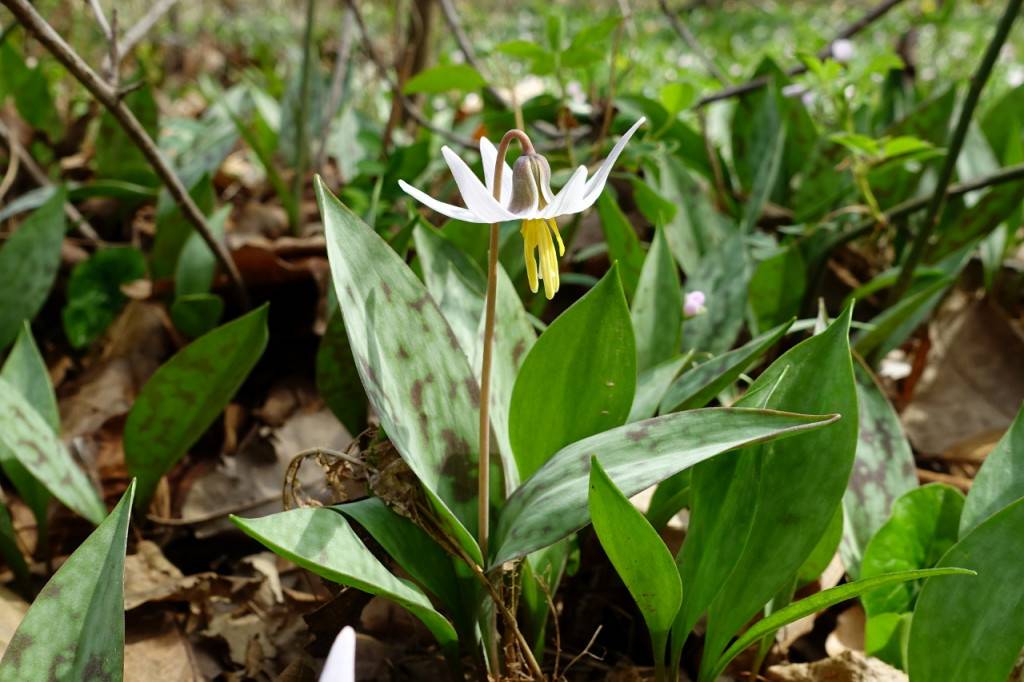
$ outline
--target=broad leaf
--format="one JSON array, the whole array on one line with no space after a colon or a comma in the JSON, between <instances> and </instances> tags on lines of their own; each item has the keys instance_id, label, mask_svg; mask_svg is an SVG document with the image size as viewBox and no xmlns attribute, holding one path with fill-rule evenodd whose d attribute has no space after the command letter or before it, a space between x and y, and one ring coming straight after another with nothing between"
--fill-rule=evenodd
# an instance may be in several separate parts
<instances>
[{"instance_id":1,"label":"broad leaf","mask_svg":"<svg viewBox=\"0 0 1024 682\"><path fill-rule=\"evenodd\" d=\"M513 389L509 420L510 441L523 479L527 479L557 452L569 444L625 423L633 400L636 378L636 356L632 324L617 273L617 267L613 266L600 282L554 321L540 337L525 359Z\"/></svg>"},{"instance_id":2,"label":"broad leaf","mask_svg":"<svg viewBox=\"0 0 1024 682\"><path fill-rule=\"evenodd\" d=\"M333 309L328 318L327 325L317 351L315 372L317 389L329 408L352 435L360 434L366 427L368 410L367 398L362 386L349 344L343 318L336 305L332 305Z\"/></svg>"},{"instance_id":3,"label":"broad leaf","mask_svg":"<svg viewBox=\"0 0 1024 682\"><path fill-rule=\"evenodd\" d=\"M615 485L603 470L597 457L592 457L589 481L589 509L594 530L612 565L634 599L651 634L654 658L659 669L664 663L666 641L681 600L681 582L672 556L654 528Z\"/></svg>"},{"instance_id":4,"label":"broad leaf","mask_svg":"<svg viewBox=\"0 0 1024 682\"><path fill-rule=\"evenodd\" d=\"M910 491L897 500L893 507L891 517L878 531L867 546L861 566L861 577L868 578L896 571L935 567L940 559L955 543L964 497L957 489L941 484L931 484ZM885 590L878 590L864 596L862 600L866 614L870 617L884 613L899 613L910 611L918 591L917 585L907 583L893 586Z\"/></svg>"},{"instance_id":5,"label":"broad leaf","mask_svg":"<svg viewBox=\"0 0 1024 682\"><path fill-rule=\"evenodd\" d=\"M677 356L647 369L639 374L633 402L628 420L630 422L651 418L657 414L659 405L683 368L690 363L695 353L691 351L686 354Z\"/></svg>"},{"instance_id":6,"label":"broad leaf","mask_svg":"<svg viewBox=\"0 0 1024 682\"><path fill-rule=\"evenodd\" d=\"M605 471L624 494L630 496L696 463L742 446L795 434L831 423L836 416L814 416L762 410L714 408L674 414L626 425L571 444L557 453L510 497L500 515L493 543L497 549L490 565L495 566L551 544L584 526L589 520L586 499L591 456L598 456Z\"/></svg>"},{"instance_id":7,"label":"broad leaf","mask_svg":"<svg viewBox=\"0 0 1024 682\"><path fill-rule=\"evenodd\" d=\"M65 235L64 192L58 191L30 215L0 248L0 273L3 273L4 283L0 290L0 350L5 349L17 336L24 320L32 320L46 301L56 276L61 257L61 244Z\"/></svg>"},{"instance_id":8,"label":"broad leaf","mask_svg":"<svg viewBox=\"0 0 1024 682\"><path fill-rule=\"evenodd\" d=\"M975 478L960 518L959 537L964 537L984 520L1019 499L1024 498L1024 403L1010 427L987 457Z\"/></svg>"},{"instance_id":9,"label":"broad leaf","mask_svg":"<svg viewBox=\"0 0 1024 682\"><path fill-rule=\"evenodd\" d=\"M405 608L424 623L448 654L453 654L457 646L457 636L452 624L434 609L426 595L417 587L396 577L371 553L357 536L343 515L336 510L324 508L300 508L256 519L231 518L244 532L279 555L328 580L388 599Z\"/></svg>"},{"instance_id":10,"label":"broad leaf","mask_svg":"<svg viewBox=\"0 0 1024 682\"><path fill-rule=\"evenodd\" d=\"M628 298L632 299L642 276L642 270L646 261L635 230L627 217L622 211L611 192L601 192L597 202L597 209L608 250L608 256L610 261L619 265L623 288Z\"/></svg>"},{"instance_id":11,"label":"broad leaf","mask_svg":"<svg viewBox=\"0 0 1024 682\"><path fill-rule=\"evenodd\" d=\"M118 682L123 679L124 625L124 566L128 529L135 488L134 481L115 508L74 552L46 584L25 616L9 644L0 663L0 682L46 682L52 680L108 680Z\"/></svg>"},{"instance_id":12,"label":"broad leaf","mask_svg":"<svg viewBox=\"0 0 1024 682\"><path fill-rule=\"evenodd\" d=\"M731 348L743 325L746 310L749 270L744 239L738 232L722 242L704 256L695 270L688 273L686 284L687 291L700 290L706 294L708 302L706 312L687 321L684 331L683 348L716 354L724 353Z\"/></svg>"},{"instance_id":13,"label":"broad leaf","mask_svg":"<svg viewBox=\"0 0 1024 682\"><path fill-rule=\"evenodd\" d=\"M716 664L707 676L702 675L700 680L715 680L733 659L762 637L784 626L806 616L822 611L836 604L856 597L869 591L895 583L944 576L958 576L958 578L944 578L951 581L960 580L962 576L973 576L973 571L960 568L941 568L893 573L847 583L818 593L789 605L760 620L735 641L719 658ZM969 585L972 581L962 580Z\"/></svg>"},{"instance_id":14,"label":"broad leaf","mask_svg":"<svg viewBox=\"0 0 1024 682\"><path fill-rule=\"evenodd\" d=\"M790 320L752 340L739 348L727 352L692 368L684 373L671 385L661 402L660 413L665 413L704 407L724 389L729 386L760 357L784 336L792 324Z\"/></svg>"},{"instance_id":15,"label":"broad leaf","mask_svg":"<svg viewBox=\"0 0 1024 682\"><path fill-rule=\"evenodd\" d=\"M45 485L51 494L75 512L97 524L103 520L106 510L99 496L86 475L72 459L70 454L53 429L18 389L0 377L0 448L9 451L36 480Z\"/></svg>"},{"instance_id":16,"label":"broad leaf","mask_svg":"<svg viewBox=\"0 0 1024 682\"><path fill-rule=\"evenodd\" d=\"M324 222L334 286L344 319L350 347L369 400L380 417L382 427L406 463L418 477L444 523L471 556L480 556L474 538L477 521L476 494L478 458L478 385L457 339L427 290L399 256L375 232L327 191L321 179L316 180L317 197ZM492 494L500 500L500 466L494 468Z\"/></svg>"},{"instance_id":17,"label":"broad leaf","mask_svg":"<svg viewBox=\"0 0 1024 682\"><path fill-rule=\"evenodd\" d=\"M757 264L750 279L748 298L753 333L775 326L798 315L802 304L808 276L800 250L793 244Z\"/></svg>"},{"instance_id":18,"label":"broad leaf","mask_svg":"<svg viewBox=\"0 0 1024 682\"><path fill-rule=\"evenodd\" d=\"M869 329L858 334L854 342L854 348L861 357L868 357L877 352L880 354L889 352L894 344L892 338L894 333L909 320L913 319L922 310L933 304L935 297L949 287L954 278L949 277L932 281L906 296L871 320Z\"/></svg>"},{"instance_id":19,"label":"broad leaf","mask_svg":"<svg viewBox=\"0 0 1024 682\"><path fill-rule=\"evenodd\" d=\"M902 495L918 486L912 451L904 433L897 414L870 372L861 362L855 362L854 366L858 403L858 440L854 464L843 500L845 521L840 551L846 571L856 579L860 574L860 562L865 548L875 533L889 517L894 502Z\"/></svg>"},{"instance_id":20,"label":"broad leaf","mask_svg":"<svg viewBox=\"0 0 1024 682\"><path fill-rule=\"evenodd\" d=\"M65 333L72 346L81 350L102 334L117 316L128 299L122 291L120 286L145 277L145 258L141 251L133 247L115 247L102 249L74 267L67 285L67 304L62 312L62 320Z\"/></svg>"},{"instance_id":21,"label":"broad leaf","mask_svg":"<svg viewBox=\"0 0 1024 682\"><path fill-rule=\"evenodd\" d=\"M145 508L159 481L199 438L221 413L261 356L267 342L267 305L222 326L192 342L160 367L144 386L127 417L124 433L125 460L129 470L138 479L140 507Z\"/></svg>"},{"instance_id":22,"label":"broad leaf","mask_svg":"<svg viewBox=\"0 0 1024 682\"><path fill-rule=\"evenodd\" d=\"M210 248L198 233L194 232L186 239L179 255L175 271L175 297L179 298L184 296L208 293L212 285L217 265L216 258ZM213 212L208 221L209 226L214 237L219 240L223 237L226 222L232 207L228 204Z\"/></svg>"},{"instance_id":23,"label":"broad leaf","mask_svg":"<svg viewBox=\"0 0 1024 682\"><path fill-rule=\"evenodd\" d=\"M977 571L977 577L962 581L951 578L934 578L926 582L919 595L911 627L908 653L909 673L914 682L946 682L950 680L969 680L973 682L1006 682L1024 644L1024 580L1024 502L1022 498L983 521L951 549L939 563L939 567L960 566Z\"/></svg>"},{"instance_id":24,"label":"broad leaf","mask_svg":"<svg viewBox=\"0 0 1024 682\"><path fill-rule=\"evenodd\" d=\"M467 64L448 64L434 66L420 72L408 80L402 90L405 95L421 93L438 94L452 91L467 92L478 90L487 84L484 78L471 66Z\"/></svg>"},{"instance_id":25,"label":"broad leaf","mask_svg":"<svg viewBox=\"0 0 1024 682\"><path fill-rule=\"evenodd\" d=\"M636 340L637 368L641 373L677 355L680 349L683 314L683 300L677 267L666 242L663 229L657 229L646 257L632 304L631 314Z\"/></svg>"},{"instance_id":26,"label":"broad leaf","mask_svg":"<svg viewBox=\"0 0 1024 682\"><path fill-rule=\"evenodd\" d=\"M848 307L826 330L794 347L772 364L757 380L739 404L809 412L839 414L842 418L832 427L789 441L772 442L740 453L738 457L755 460L748 473L755 476L756 493L738 502L748 513L749 536L744 549L721 586L708 608L708 625L705 654L708 666L742 625L790 581L818 543L841 500L853 462L857 435L857 405L848 339L852 308ZM702 518L736 513L709 500L707 505L697 505L700 495L696 475L693 482L695 498L691 513L691 534L699 533ZM705 534L705 542L732 542L732 537L710 538ZM742 525L733 527L733 536L741 532Z\"/></svg>"},{"instance_id":27,"label":"broad leaf","mask_svg":"<svg viewBox=\"0 0 1024 682\"><path fill-rule=\"evenodd\" d=\"M26 320L0 372L0 377L10 383L40 415L57 435L60 431L60 419L56 398L47 367L33 339L30 326ZM45 485L29 472L21 463L14 452L0 442L0 466L35 516L40 537L45 538L48 518L47 508L51 496Z\"/></svg>"}]
</instances>

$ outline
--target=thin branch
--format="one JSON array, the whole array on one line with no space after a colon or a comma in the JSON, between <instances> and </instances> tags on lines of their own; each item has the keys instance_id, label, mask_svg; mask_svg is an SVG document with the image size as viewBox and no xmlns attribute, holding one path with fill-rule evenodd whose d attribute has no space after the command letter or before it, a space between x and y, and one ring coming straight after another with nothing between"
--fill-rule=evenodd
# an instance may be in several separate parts
<instances>
[{"instance_id":1,"label":"thin branch","mask_svg":"<svg viewBox=\"0 0 1024 682\"><path fill-rule=\"evenodd\" d=\"M176 4L178 0L158 0L149 9L143 17L124 33L120 40L120 53L118 58L122 61L128 57L135 47L165 14Z\"/></svg>"},{"instance_id":2,"label":"thin branch","mask_svg":"<svg viewBox=\"0 0 1024 682\"><path fill-rule=\"evenodd\" d=\"M48 187L54 185L49 178L28 151L22 146L11 132L0 121L0 137L6 140L14 155L20 159L21 164L36 183L42 187ZM64 208L66 216L84 237L95 242L100 242L101 240L98 234L85 217L70 203L66 202Z\"/></svg>"},{"instance_id":3,"label":"thin branch","mask_svg":"<svg viewBox=\"0 0 1024 682\"><path fill-rule=\"evenodd\" d=\"M705 51L695 36L689 29L669 7L666 0L659 0L659 4L663 13L669 21L675 31L683 40L698 59L702 62L709 73L716 79L722 83L728 83L729 79L712 58Z\"/></svg>"},{"instance_id":4,"label":"thin branch","mask_svg":"<svg viewBox=\"0 0 1024 682\"><path fill-rule=\"evenodd\" d=\"M459 17L452 0L439 0L444 18L466 62L479 73L484 73L479 60L463 28ZM509 108L509 102L491 85L489 79L485 86L486 91L505 108Z\"/></svg>"},{"instance_id":5,"label":"thin branch","mask_svg":"<svg viewBox=\"0 0 1024 682\"><path fill-rule=\"evenodd\" d=\"M832 45L839 40L851 38L861 32L886 14L904 0L883 0L858 19L844 26L827 45L817 52L818 59L825 59L831 55ZM699 108L714 102L728 99L760 89L769 83L771 79L764 77L758 77L744 83L733 86L727 87L703 97L695 103L694 107ZM807 71L807 66L802 64L789 69L786 74L791 77L803 74Z\"/></svg>"},{"instance_id":6,"label":"thin branch","mask_svg":"<svg viewBox=\"0 0 1024 682\"><path fill-rule=\"evenodd\" d=\"M121 99L118 92L102 79L63 39L27 0L0 0L14 15L23 26L111 113L131 140L140 150L164 184L184 215L206 243L228 275L237 291L239 301L243 308L248 308L248 296L240 274L225 246L216 239L201 211L142 125Z\"/></svg>"},{"instance_id":7,"label":"thin branch","mask_svg":"<svg viewBox=\"0 0 1024 682\"><path fill-rule=\"evenodd\" d=\"M98 0L88 0L88 3L102 32L107 40L111 40L113 33L111 26L107 20L102 8Z\"/></svg>"},{"instance_id":8,"label":"thin branch","mask_svg":"<svg viewBox=\"0 0 1024 682\"><path fill-rule=\"evenodd\" d=\"M928 204L924 220L914 237L910 250L902 266L899 277L890 292L890 303L897 301L906 290L940 220L947 196L946 189L951 181L956 167L956 162L966 137L974 111L997 59L1021 7L1022 0L1008 0L1005 10L997 26L994 34L972 79L947 151L934 192Z\"/></svg>"},{"instance_id":9,"label":"thin branch","mask_svg":"<svg viewBox=\"0 0 1024 682\"><path fill-rule=\"evenodd\" d=\"M8 163L7 168L3 177L0 181L0 202L2 202L3 198L13 185L17 176L20 165L20 155L16 153L13 144L8 144Z\"/></svg>"},{"instance_id":10,"label":"thin branch","mask_svg":"<svg viewBox=\"0 0 1024 682\"><path fill-rule=\"evenodd\" d=\"M406 114L421 126L443 137L452 143L475 150L478 146L473 140L456 135L449 130L436 125L427 119L411 99L404 95L388 69L377 54L365 23L359 10L356 0L346 0L348 6L352 9L365 51L377 69L381 77L396 94ZM9 0L0 0L5 2Z\"/></svg>"}]
</instances>

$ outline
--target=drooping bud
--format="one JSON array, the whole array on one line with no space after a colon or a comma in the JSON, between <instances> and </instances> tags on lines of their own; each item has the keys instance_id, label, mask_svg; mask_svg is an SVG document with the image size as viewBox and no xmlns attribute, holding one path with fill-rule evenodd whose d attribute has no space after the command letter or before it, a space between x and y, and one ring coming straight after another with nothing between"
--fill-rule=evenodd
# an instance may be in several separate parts
<instances>
[{"instance_id":1,"label":"drooping bud","mask_svg":"<svg viewBox=\"0 0 1024 682\"><path fill-rule=\"evenodd\" d=\"M512 172L512 193L508 209L514 213L518 213L535 207L543 208L546 204L544 189L549 188L551 175L550 165L545 157L535 152L529 152L521 155L515 162Z\"/></svg>"}]
</instances>

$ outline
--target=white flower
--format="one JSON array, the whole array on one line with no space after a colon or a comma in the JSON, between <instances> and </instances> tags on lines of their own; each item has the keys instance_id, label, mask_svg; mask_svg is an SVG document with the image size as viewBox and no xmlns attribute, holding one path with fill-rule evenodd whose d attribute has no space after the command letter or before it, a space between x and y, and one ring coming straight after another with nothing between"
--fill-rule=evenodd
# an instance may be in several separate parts
<instances>
[{"instance_id":1,"label":"white flower","mask_svg":"<svg viewBox=\"0 0 1024 682\"><path fill-rule=\"evenodd\" d=\"M554 194L549 185L550 171L546 160L537 153L525 153L517 160L515 171L504 163L498 200L494 196L494 178L498 151L488 139L480 138L480 151L484 172L484 183L480 181L465 162L448 147L443 147L442 152L465 204L465 208L439 201L401 180L398 185L409 195L441 214L460 221L485 224L516 220L521 220L528 277L532 292L538 291L538 265L533 255L534 248L539 254L540 277L545 283L545 294L550 300L559 287L558 263L553 238L558 241L559 255L564 255L564 246L559 235L556 221L558 217L582 212L595 203L606 183L613 166L631 137L646 120L642 117L619 140L593 176L589 177L586 166L579 166L559 192Z\"/></svg>"},{"instance_id":2,"label":"white flower","mask_svg":"<svg viewBox=\"0 0 1024 682\"><path fill-rule=\"evenodd\" d=\"M838 39L831 44L831 55L834 60L841 63L845 63L851 61L855 55L856 49L854 43L847 39Z\"/></svg>"},{"instance_id":3,"label":"white flower","mask_svg":"<svg viewBox=\"0 0 1024 682\"><path fill-rule=\"evenodd\" d=\"M319 679L320 682L355 682L355 660L356 634L352 627L345 626L337 636L332 646Z\"/></svg>"}]
</instances>

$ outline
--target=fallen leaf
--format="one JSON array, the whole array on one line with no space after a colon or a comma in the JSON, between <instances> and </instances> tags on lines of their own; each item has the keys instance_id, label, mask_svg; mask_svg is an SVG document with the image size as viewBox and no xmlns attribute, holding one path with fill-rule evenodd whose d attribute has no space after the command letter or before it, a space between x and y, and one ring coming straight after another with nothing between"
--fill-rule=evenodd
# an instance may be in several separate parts
<instances>
[{"instance_id":1,"label":"fallen leaf","mask_svg":"<svg viewBox=\"0 0 1024 682\"><path fill-rule=\"evenodd\" d=\"M771 666L765 673L765 681L770 682L909 682L906 674L875 658L868 658L864 654L853 651L846 651L838 656L810 663L796 663Z\"/></svg>"}]
</instances>

